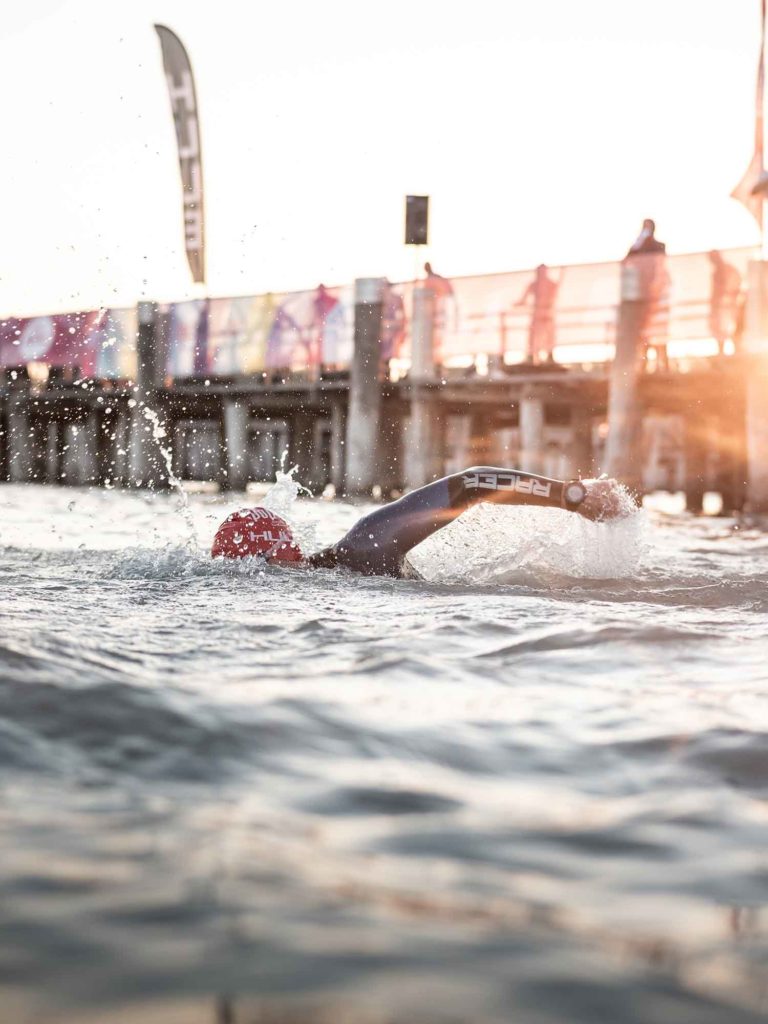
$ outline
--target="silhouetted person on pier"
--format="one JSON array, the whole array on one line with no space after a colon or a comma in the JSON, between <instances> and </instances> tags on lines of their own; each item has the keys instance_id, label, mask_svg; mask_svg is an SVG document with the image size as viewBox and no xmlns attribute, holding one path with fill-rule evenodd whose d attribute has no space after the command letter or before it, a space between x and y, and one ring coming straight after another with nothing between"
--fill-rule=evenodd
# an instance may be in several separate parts
<instances>
[{"instance_id":1,"label":"silhouetted person on pier","mask_svg":"<svg viewBox=\"0 0 768 1024\"><path fill-rule=\"evenodd\" d=\"M286 371L290 369L294 351L301 336L300 328L296 321L287 311L283 302L276 310L267 338L266 351L266 368L273 371Z\"/></svg>"},{"instance_id":2,"label":"silhouetted person on pier","mask_svg":"<svg viewBox=\"0 0 768 1024\"><path fill-rule=\"evenodd\" d=\"M453 305L452 319L454 331L458 325L458 309L454 290L450 280L434 271L430 262L425 262L424 271L426 276L422 286L432 296L433 324L433 347L434 357L437 364L441 363L443 355L444 337L448 324L448 303Z\"/></svg>"},{"instance_id":3,"label":"silhouetted person on pier","mask_svg":"<svg viewBox=\"0 0 768 1024\"><path fill-rule=\"evenodd\" d=\"M482 503L554 507L576 512L590 520L606 520L625 515L630 510L618 484L613 479L562 481L516 470L482 466L475 466L423 486L365 515L335 544L306 557L295 542L288 523L265 508L245 509L232 514L219 527L212 548L212 557L240 558L259 555L268 562L286 563L308 568L328 568L343 567L362 574L401 577L417 576L406 557L412 549L473 506Z\"/></svg>"},{"instance_id":4,"label":"silhouetted person on pier","mask_svg":"<svg viewBox=\"0 0 768 1024\"><path fill-rule=\"evenodd\" d=\"M556 281L549 276L547 264L541 264L536 268L534 279L529 285L519 300L515 303L515 307L523 307L532 304L531 317L529 325L527 353L527 361L533 364L541 362L550 363L554 361L553 351L555 344L555 307L563 274L561 270L560 278Z\"/></svg>"},{"instance_id":5,"label":"silhouetted person on pier","mask_svg":"<svg viewBox=\"0 0 768 1024\"><path fill-rule=\"evenodd\" d=\"M622 277L622 301L632 301L640 303L638 320L639 344L646 360L650 347L656 352L658 368L665 370L669 367L667 354L670 280L666 262L666 245L655 237L655 222L649 218L644 220L641 232L625 256Z\"/></svg>"},{"instance_id":6,"label":"silhouetted person on pier","mask_svg":"<svg viewBox=\"0 0 768 1024\"><path fill-rule=\"evenodd\" d=\"M309 367L314 368L320 367L323 357L323 348L324 336L329 317L338 305L338 299L328 291L325 285L321 283L316 289L312 303L312 320L309 327L309 336L307 348Z\"/></svg>"},{"instance_id":7,"label":"silhouetted person on pier","mask_svg":"<svg viewBox=\"0 0 768 1024\"><path fill-rule=\"evenodd\" d=\"M454 296L454 291L450 280L439 274L434 271L430 262L425 262L424 266L424 270L426 277L424 286L429 290L437 297L446 298Z\"/></svg>"},{"instance_id":8,"label":"silhouetted person on pier","mask_svg":"<svg viewBox=\"0 0 768 1024\"><path fill-rule=\"evenodd\" d=\"M666 245L655 237L656 224L651 218L646 218L643 222L642 228L638 237L630 247L627 253L627 258L637 254L659 253L666 254Z\"/></svg>"},{"instance_id":9,"label":"silhouetted person on pier","mask_svg":"<svg viewBox=\"0 0 768 1024\"><path fill-rule=\"evenodd\" d=\"M712 250L709 254L712 272L709 323L710 330L713 338L717 341L719 354L723 354L726 341L732 341L736 335L740 312L742 285L741 276L736 268L727 262L718 250Z\"/></svg>"},{"instance_id":10,"label":"silhouetted person on pier","mask_svg":"<svg viewBox=\"0 0 768 1024\"><path fill-rule=\"evenodd\" d=\"M380 335L380 357L385 370L391 360L399 356L405 336L406 317L403 297L393 286L391 282L385 278L383 287Z\"/></svg>"}]
</instances>

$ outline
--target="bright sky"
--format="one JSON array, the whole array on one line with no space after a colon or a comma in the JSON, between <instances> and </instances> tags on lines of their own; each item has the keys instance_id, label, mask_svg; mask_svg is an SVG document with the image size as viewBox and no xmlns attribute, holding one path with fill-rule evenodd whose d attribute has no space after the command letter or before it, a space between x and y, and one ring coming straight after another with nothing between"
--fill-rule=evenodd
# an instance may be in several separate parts
<instances>
[{"instance_id":1,"label":"bright sky","mask_svg":"<svg viewBox=\"0 0 768 1024\"><path fill-rule=\"evenodd\" d=\"M429 257L441 274L456 275L621 257L649 215L672 253L756 243L758 228L729 194L751 158L760 0L386 0L281 0L134 0L129 5L93 0L29 0L4 6L0 58L0 90L3 96L4 158L0 164L0 316L194 296L183 250L180 184L171 114L153 22L176 30L191 55L200 109L207 208L208 292L218 296L344 283L358 276L413 277L415 252L402 245L404 194L425 193L432 197Z\"/></svg>"}]
</instances>

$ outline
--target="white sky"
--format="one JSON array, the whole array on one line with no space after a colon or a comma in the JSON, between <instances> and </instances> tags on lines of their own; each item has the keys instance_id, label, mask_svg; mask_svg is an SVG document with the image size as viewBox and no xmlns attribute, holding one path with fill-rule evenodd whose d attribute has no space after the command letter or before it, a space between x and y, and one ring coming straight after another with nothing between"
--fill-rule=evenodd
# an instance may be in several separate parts
<instances>
[{"instance_id":1,"label":"white sky","mask_svg":"<svg viewBox=\"0 0 768 1024\"><path fill-rule=\"evenodd\" d=\"M3 6L0 64L4 150L0 168L0 316L133 303L140 295L164 300L194 295L183 251L180 187L172 121L153 22L166 23L183 39L193 63L200 107L207 211L209 293L240 294L342 283L365 275L414 276L414 251L402 246L404 195L409 192L432 196L430 257L439 272L454 275L621 257L648 215L672 252L756 243L758 230L745 210L728 197L751 157L760 0L278 0L134 0L130 5L91 0L29 0Z\"/></svg>"}]
</instances>

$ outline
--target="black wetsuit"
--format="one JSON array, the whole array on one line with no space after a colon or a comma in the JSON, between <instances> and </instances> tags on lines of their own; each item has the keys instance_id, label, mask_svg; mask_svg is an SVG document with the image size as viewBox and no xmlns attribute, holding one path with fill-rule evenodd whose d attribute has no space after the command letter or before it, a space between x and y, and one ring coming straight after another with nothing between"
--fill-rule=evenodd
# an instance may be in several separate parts
<instances>
[{"instance_id":1,"label":"black wetsuit","mask_svg":"<svg viewBox=\"0 0 768 1024\"><path fill-rule=\"evenodd\" d=\"M338 543L311 556L307 561L314 567L344 566L354 571L369 575L402 576L404 560L408 552L426 538L455 519L470 506L481 502L559 507L569 507L563 500L564 482L516 470L477 466L438 480L411 492L396 501L383 506L362 517Z\"/></svg>"}]
</instances>

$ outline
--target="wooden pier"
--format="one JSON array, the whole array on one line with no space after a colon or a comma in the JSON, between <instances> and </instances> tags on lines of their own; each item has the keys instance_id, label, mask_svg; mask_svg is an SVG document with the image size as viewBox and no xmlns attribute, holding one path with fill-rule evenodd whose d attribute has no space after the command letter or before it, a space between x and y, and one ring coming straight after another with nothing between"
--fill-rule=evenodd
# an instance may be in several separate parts
<instances>
[{"instance_id":1,"label":"wooden pier","mask_svg":"<svg viewBox=\"0 0 768 1024\"><path fill-rule=\"evenodd\" d=\"M525 368L493 377L470 376L431 382L374 382L380 398L375 435L359 423L371 408L358 402L349 376L331 380L266 383L243 379L193 380L139 389L95 381L31 381L21 369L0 388L0 477L11 481L163 488L169 482L161 445L171 453L173 472L180 478L214 481L223 489L243 490L249 481L271 479L285 452L287 465L298 465L298 478L316 493L331 483L338 494L392 493L471 463L511 465L559 476L590 476L605 471L611 367L605 366L591 371ZM628 458L637 460L632 480L639 489L685 490L688 508L700 511L705 491L720 492L727 511L744 507L746 481L745 425L746 363L735 357L709 361L689 372L646 373L638 379L638 434ZM157 442L144 405L156 415L166 435ZM365 445L356 444L358 467L351 476L349 453L362 432ZM660 465L649 462L649 452L666 442ZM662 442L655 436L672 424L673 439Z\"/></svg>"},{"instance_id":2,"label":"wooden pier","mask_svg":"<svg viewBox=\"0 0 768 1024\"><path fill-rule=\"evenodd\" d=\"M762 436L768 449L768 402L762 401L766 357L750 351L660 365L647 359L631 297L618 307L615 359L587 366L491 361L484 367L437 367L432 360L433 331L430 322L412 322L410 369L399 379L391 379L380 356L387 282L364 278L355 284L353 353L346 368L316 367L313 373L168 374L160 309L149 302L138 306L135 380L84 378L76 366L5 365L0 381L0 480L158 489L169 486L169 477L213 482L223 489L242 491L250 481L272 480L281 463L298 467L298 479L317 494L331 484L336 494L386 497L474 463L513 466L562 478L616 475L640 493L656 490L684 491L688 509L701 512L706 492L720 494L724 512L768 508L768 473L761 491ZM747 306L747 336L762 337L768 314L765 264L755 263ZM413 295L413 315L431 316L428 296Z\"/></svg>"}]
</instances>

